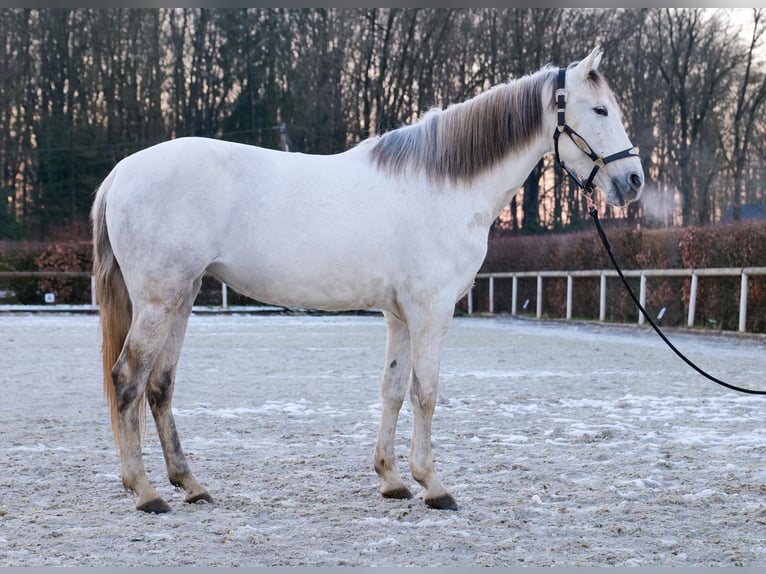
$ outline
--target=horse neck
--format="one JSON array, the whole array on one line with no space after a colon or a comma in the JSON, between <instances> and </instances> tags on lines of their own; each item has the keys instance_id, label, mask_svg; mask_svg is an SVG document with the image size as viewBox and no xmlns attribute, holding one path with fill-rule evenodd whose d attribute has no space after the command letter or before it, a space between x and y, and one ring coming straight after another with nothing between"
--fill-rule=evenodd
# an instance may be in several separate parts
<instances>
[{"instance_id":1,"label":"horse neck","mask_svg":"<svg viewBox=\"0 0 766 574\"><path fill-rule=\"evenodd\" d=\"M556 122L555 113L550 113L546 110L542 128L540 133L521 149L508 154L506 158L483 174L475 178L468 186L468 193L484 202L493 221L510 202L531 172L542 158L553 150L553 134Z\"/></svg>"},{"instance_id":2,"label":"horse neck","mask_svg":"<svg viewBox=\"0 0 766 574\"><path fill-rule=\"evenodd\" d=\"M555 76L551 71L547 69L527 78L522 81L533 82L541 107L540 127L528 139L519 145L514 145L493 165L487 170L468 181L468 192L475 198L483 198L495 218L511 200L540 160L547 154L553 151L553 137L557 122L556 109L551 105ZM515 83L499 90L495 94L504 96L510 92L510 100L523 107L509 113L519 116L532 113L525 103L523 95L532 92L527 83L523 88Z\"/></svg>"}]
</instances>

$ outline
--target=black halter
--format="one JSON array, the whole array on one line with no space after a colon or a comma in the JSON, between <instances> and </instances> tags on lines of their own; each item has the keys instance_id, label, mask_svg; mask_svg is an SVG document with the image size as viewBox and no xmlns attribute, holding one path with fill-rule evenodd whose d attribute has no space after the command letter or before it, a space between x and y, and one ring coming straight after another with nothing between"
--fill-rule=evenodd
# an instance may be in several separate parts
<instances>
[{"instance_id":1,"label":"black halter","mask_svg":"<svg viewBox=\"0 0 766 574\"><path fill-rule=\"evenodd\" d=\"M565 87L566 68L560 68L558 72L556 95L557 113L557 127L554 133L554 147L556 160L578 186L589 194L593 192L593 181L599 169L609 163L620 159L638 156L637 148L632 147L610 155L605 158L593 151L583 137L578 134L565 122L565 110L567 98L567 91ZM559 153L559 136L562 132L569 136L576 146L591 159L594 165L589 177L584 182L575 172L569 169L561 159Z\"/></svg>"}]
</instances>

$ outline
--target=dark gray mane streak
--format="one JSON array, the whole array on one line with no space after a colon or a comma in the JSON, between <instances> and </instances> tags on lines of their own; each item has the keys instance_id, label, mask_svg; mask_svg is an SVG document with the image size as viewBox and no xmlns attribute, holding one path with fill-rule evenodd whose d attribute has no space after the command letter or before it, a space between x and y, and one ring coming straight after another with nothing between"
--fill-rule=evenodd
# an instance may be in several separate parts
<instances>
[{"instance_id":1,"label":"dark gray mane streak","mask_svg":"<svg viewBox=\"0 0 766 574\"><path fill-rule=\"evenodd\" d=\"M454 181L469 180L496 164L509 154L524 147L540 134L543 125L544 99L554 105L554 79L557 68L547 67L537 72L494 87L471 99L451 106L444 110L432 109L414 124L391 131L378 137L371 152L372 161L380 168L394 174L400 174L407 169L423 169L431 181L442 181L446 178ZM549 96L545 96L544 90L548 90Z\"/></svg>"}]
</instances>

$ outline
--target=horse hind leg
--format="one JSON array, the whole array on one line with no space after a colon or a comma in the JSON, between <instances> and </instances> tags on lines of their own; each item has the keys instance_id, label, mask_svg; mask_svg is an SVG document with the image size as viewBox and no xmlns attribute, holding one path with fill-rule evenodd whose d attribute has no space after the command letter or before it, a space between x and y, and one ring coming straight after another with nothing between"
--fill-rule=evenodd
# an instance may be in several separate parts
<instances>
[{"instance_id":1,"label":"horse hind leg","mask_svg":"<svg viewBox=\"0 0 766 574\"><path fill-rule=\"evenodd\" d=\"M150 376L147 388L147 397L156 426L161 444L170 482L185 491L184 502L191 503L203 501L212 503L213 499L194 477L188 466L177 431L171 407L171 403L175 382L176 367L179 357L194 296L178 313L174 320L172 329ZM198 292L199 285L192 293Z\"/></svg>"},{"instance_id":2,"label":"horse hind leg","mask_svg":"<svg viewBox=\"0 0 766 574\"><path fill-rule=\"evenodd\" d=\"M161 513L171 510L148 479L142 459L142 437L144 425L143 414L146 387L156 359L159 355L169 333L169 318L167 309L160 306L146 306L140 309L134 308L134 319L119 357L112 369L112 378L117 413L118 441L123 487L137 495L137 509L149 512Z\"/></svg>"},{"instance_id":3,"label":"horse hind leg","mask_svg":"<svg viewBox=\"0 0 766 574\"><path fill-rule=\"evenodd\" d=\"M409 385L411 369L409 333L406 324L389 314L385 314L387 330L386 361L381 389L382 411L380 425L374 453L374 467L381 480L380 492L384 497L402 499L411 498L412 494L402 480L397 470L394 450L397 419Z\"/></svg>"}]
</instances>

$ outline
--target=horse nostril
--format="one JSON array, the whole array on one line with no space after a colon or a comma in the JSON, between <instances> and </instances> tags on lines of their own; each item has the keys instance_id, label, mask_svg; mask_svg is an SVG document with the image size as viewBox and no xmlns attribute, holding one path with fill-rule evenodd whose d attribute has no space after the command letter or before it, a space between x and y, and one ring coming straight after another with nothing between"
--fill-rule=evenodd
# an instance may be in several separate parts
<instances>
[{"instance_id":1,"label":"horse nostril","mask_svg":"<svg viewBox=\"0 0 766 574\"><path fill-rule=\"evenodd\" d=\"M638 173L634 173L629 176L629 182L632 189L637 192L640 190L643 185L643 179Z\"/></svg>"}]
</instances>

